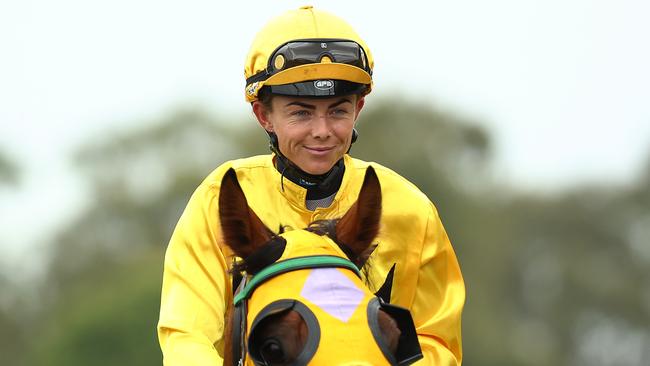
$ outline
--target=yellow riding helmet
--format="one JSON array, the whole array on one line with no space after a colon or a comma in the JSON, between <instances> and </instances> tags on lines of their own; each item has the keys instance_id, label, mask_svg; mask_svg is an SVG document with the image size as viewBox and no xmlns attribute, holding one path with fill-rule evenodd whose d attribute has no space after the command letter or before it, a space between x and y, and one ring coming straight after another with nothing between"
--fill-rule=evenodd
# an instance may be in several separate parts
<instances>
[{"instance_id":1,"label":"yellow riding helmet","mask_svg":"<svg viewBox=\"0 0 650 366\"><path fill-rule=\"evenodd\" d=\"M262 87L268 87L272 94L295 96L320 97L361 93L366 94L370 92L372 85L372 72L374 62L368 47L348 23L336 16L309 6L305 6L295 10L289 11L271 20L257 35L246 58L245 71L246 84L245 93L247 102L252 102L258 99L258 93Z\"/></svg>"}]
</instances>

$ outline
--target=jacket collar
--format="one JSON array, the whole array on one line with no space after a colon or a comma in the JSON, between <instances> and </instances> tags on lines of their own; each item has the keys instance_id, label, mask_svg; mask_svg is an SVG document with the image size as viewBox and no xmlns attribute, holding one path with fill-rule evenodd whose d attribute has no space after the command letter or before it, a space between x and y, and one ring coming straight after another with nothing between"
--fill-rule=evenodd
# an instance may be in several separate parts
<instances>
[{"instance_id":1,"label":"jacket collar","mask_svg":"<svg viewBox=\"0 0 650 366\"><path fill-rule=\"evenodd\" d=\"M277 171L271 159L271 167L273 180L278 191L291 205L300 210L306 212L310 212L305 205L307 190L299 185L284 177ZM346 210L353 202L348 203L350 195L346 194L349 184L353 179L353 175L358 173L352 168L352 158L346 153L343 158L344 160L345 170L340 188L337 192L333 202L328 208L320 208L316 210L331 213L326 216L332 215L330 218L336 217L342 207ZM272 160L275 155L271 155Z\"/></svg>"}]
</instances>

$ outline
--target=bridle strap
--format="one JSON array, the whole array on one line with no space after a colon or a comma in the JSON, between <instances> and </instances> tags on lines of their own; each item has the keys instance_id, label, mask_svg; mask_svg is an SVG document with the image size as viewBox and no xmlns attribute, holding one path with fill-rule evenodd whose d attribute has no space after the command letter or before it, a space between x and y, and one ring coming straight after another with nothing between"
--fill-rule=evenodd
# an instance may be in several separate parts
<instances>
[{"instance_id":1,"label":"bridle strap","mask_svg":"<svg viewBox=\"0 0 650 366\"><path fill-rule=\"evenodd\" d=\"M245 336L247 332L246 326L247 308L246 303L243 303L242 306L234 307L233 312L231 339L231 352L233 364L232 366L242 366L244 362L246 353L245 346ZM243 277L238 285L236 294L240 292L246 285L246 277Z\"/></svg>"},{"instance_id":2,"label":"bridle strap","mask_svg":"<svg viewBox=\"0 0 650 366\"><path fill-rule=\"evenodd\" d=\"M255 289L264 282L276 276L289 272L303 269L322 268L345 268L351 270L360 278L361 276L360 272L356 265L349 260L341 257L326 255L317 255L292 258L276 262L265 268L254 276L247 283L247 276L243 277L239 285L235 294L234 299L232 342L233 366L242 366L245 361L246 354L247 322L247 300Z\"/></svg>"},{"instance_id":3,"label":"bridle strap","mask_svg":"<svg viewBox=\"0 0 650 366\"><path fill-rule=\"evenodd\" d=\"M270 279L281 274L297 270L304 269L332 267L346 268L354 272L360 279L361 275L356 265L349 260L338 256L321 255L315 256L308 256L292 258L276 262L265 268L254 276L239 293L235 295L234 300L235 307L239 307L243 300L248 299L257 286Z\"/></svg>"}]
</instances>

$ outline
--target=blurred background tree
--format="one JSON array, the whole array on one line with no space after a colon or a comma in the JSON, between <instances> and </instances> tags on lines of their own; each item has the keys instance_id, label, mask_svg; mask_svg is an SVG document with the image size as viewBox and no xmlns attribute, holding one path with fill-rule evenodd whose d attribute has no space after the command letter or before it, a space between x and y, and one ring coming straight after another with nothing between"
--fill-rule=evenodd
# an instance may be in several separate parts
<instances>
[{"instance_id":1,"label":"blurred background tree","mask_svg":"<svg viewBox=\"0 0 650 366\"><path fill-rule=\"evenodd\" d=\"M5 154L4 152L0 151L0 184L17 184L19 181L20 171L16 163Z\"/></svg>"},{"instance_id":2,"label":"blurred background tree","mask_svg":"<svg viewBox=\"0 0 650 366\"><path fill-rule=\"evenodd\" d=\"M352 148L352 155L386 165L416 183L436 204L459 258L467 286L467 301L463 319L465 365L646 365L650 357L650 247L650 168L635 183L625 187L583 186L564 192L539 194L514 191L494 176L491 159L492 145L488 133L462 117L412 101L389 99L370 102L359 123L360 139ZM74 159L92 194L87 207L43 247L49 248L47 272L28 308L18 301L0 303L0 353L11 355L11 365L146 365L162 363L156 333L164 250L175 224L194 189L211 170L225 160L268 152L266 136L253 120L229 121L198 110L182 110L162 120L139 124L149 126L123 135L107 136L80 148ZM4 290L9 282L0 277L0 288Z\"/></svg>"},{"instance_id":3,"label":"blurred background tree","mask_svg":"<svg viewBox=\"0 0 650 366\"><path fill-rule=\"evenodd\" d=\"M3 268L0 268L0 353L10 364L19 358L16 354L22 353L27 342L23 335L24 331L19 319L14 316L14 313L19 307L20 290L15 283L11 280L10 273ZM10 186L15 187L19 182L20 170L17 164L4 151L0 151L0 189L3 186Z\"/></svg>"}]
</instances>

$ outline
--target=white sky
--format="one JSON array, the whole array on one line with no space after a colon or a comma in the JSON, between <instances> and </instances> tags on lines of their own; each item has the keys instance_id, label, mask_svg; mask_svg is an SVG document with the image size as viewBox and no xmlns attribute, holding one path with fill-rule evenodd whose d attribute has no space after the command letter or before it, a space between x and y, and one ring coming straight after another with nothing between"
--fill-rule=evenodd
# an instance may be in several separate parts
<instances>
[{"instance_id":1,"label":"white sky","mask_svg":"<svg viewBox=\"0 0 650 366\"><path fill-rule=\"evenodd\" d=\"M167 1L139 0L85 1L5 0L0 3L0 150L17 159L24 169L24 186L18 189L0 188L0 252L24 253L68 217L73 216L83 200L83 188L71 175L68 156L75 148L94 136L128 128L131 123L162 115L183 104L201 105L220 115L242 117L250 111L243 99L243 60L256 31L273 15L309 3L349 20L369 45L375 57L375 94L399 93L476 119L488 128L497 144L497 170L507 182L531 189L556 189L586 181L623 182L632 178L650 151L650 1L549 0L445 1L251 1L234 3L202 0Z\"/></svg>"}]
</instances>

